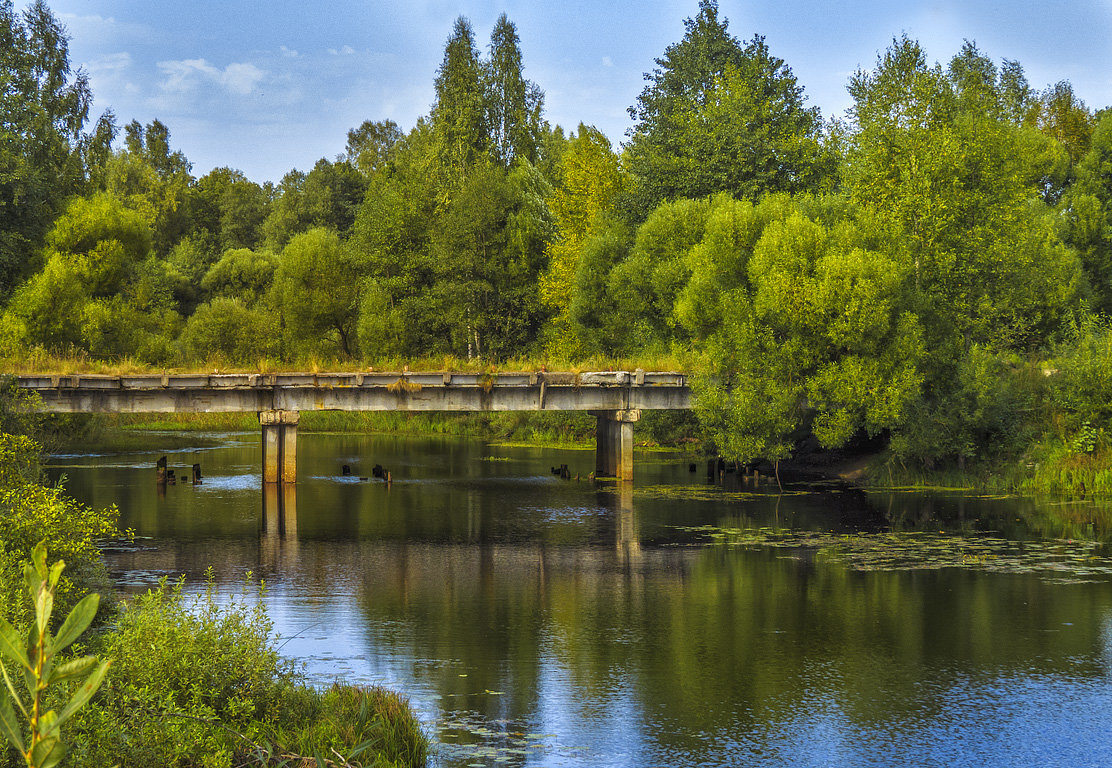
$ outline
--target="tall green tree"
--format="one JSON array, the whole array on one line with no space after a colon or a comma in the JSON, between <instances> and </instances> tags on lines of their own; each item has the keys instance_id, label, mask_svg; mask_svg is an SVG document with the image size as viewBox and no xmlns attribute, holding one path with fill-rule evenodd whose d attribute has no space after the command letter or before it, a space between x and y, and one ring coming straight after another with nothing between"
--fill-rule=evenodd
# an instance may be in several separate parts
<instances>
[{"instance_id":1,"label":"tall green tree","mask_svg":"<svg viewBox=\"0 0 1112 768\"><path fill-rule=\"evenodd\" d=\"M483 80L483 67L470 22L461 16L456 21L446 44L444 55L435 80L435 100L430 117L442 166L446 169L449 179L459 180L463 173L490 151L490 135Z\"/></svg>"},{"instance_id":2,"label":"tall green tree","mask_svg":"<svg viewBox=\"0 0 1112 768\"><path fill-rule=\"evenodd\" d=\"M1080 254L1091 286L1094 308L1107 315L1112 315L1112 112L1106 111L1092 133L1088 151L1077 165L1076 182L1059 206L1064 237Z\"/></svg>"},{"instance_id":3,"label":"tall green tree","mask_svg":"<svg viewBox=\"0 0 1112 768\"><path fill-rule=\"evenodd\" d=\"M548 185L536 170L526 163L508 172L497 165L484 165L473 170L432 228L430 246L434 271L429 297L445 322L450 345L448 350L461 356L503 359L524 350L537 336L542 315L537 283L546 242L550 234L550 216L544 202Z\"/></svg>"},{"instance_id":4,"label":"tall green tree","mask_svg":"<svg viewBox=\"0 0 1112 768\"><path fill-rule=\"evenodd\" d=\"M1049 209L1041 201L1041 184L1063 151L1043 135L1003 118L996 92L996 72L984 66L971 48L959 56L949 75L939 65L929 66L919 44L903 36L881 55L874 70L857 72L851 80L853 130L845 172L845 185L854 203L886 225L900 247L907 249L930 346L939 352L949 348L951 359L971 344L990 343L1002 348L1029 349L1039 344L1070 309L1079 289L1077 260L1055 236Z\"/></svg>"},{"instance_id":5,"label":"tall green tree","mask_svg":"<svg viewBox=\"0 0 1112 768\"><path fill-rule=\"evenodd\" d=\"M490 134L491 152L496 160L507 167L518 158L535 164L538 159L539 146L541 141L544 94L536 84L524 78L522 57L516 28L503 12L497 21L491 36L489 60L486 65L487 118Z\"/></svg>"},{"instance_id":6,"label":"tall green tree","mask_svg":"<svg viewBox=\"0 0 1112 768\"><path fill-rule=\"evenodd\" d=\"M569 141L556 167L556 182L547 204L553 215L555 229L546 251L547 265L539 285L542 300L554 315L548 343L551 352L567 356L577 355L584 346L584 340L576 338L569 308L576 293L577 276L585 244L595 230L615 214L617 201L623 190L624 180L618 156L614 153L607 137L595 128L581 124L577 132ZM601 277L603 285L609 270L608 266Z\"/></svg>"},{"instance_id":7,"label":"tall green tree","mask_svg":"<svg viewBox=\"0 0 1112 768\"><path fill-rule=\"evenodd\" d=\"M31 270L34 252L68 197L81 191L84 180L82 148L91 95L85 72L71 69L67 33L42 0L36 0L21 13L16 13L11 0L0 0L0 298L6 297Z\"/></svg>"},{"instance_id":8,"label":"tall green tree","mask_svg":"<svg viewBox=\"0 0 1112 768\"><path fill-rule=\"evenodd\" d=\"M270 208L270 192L267 188L249 180L241 171L225 167L214 169L197 180L189 190L189 213L190 233L196 236L202 231L210 235L221 251L233 248L253 248L261 241L262 227Z\"/></svg>"},{"instance_id":9,"label":"tall green tree","mask_svg":"<svg viewBox=\"0 0 1112 768\"><path fill-rule=\"evenodd\" d=\"M644 75L648 83L629 112L635 122L625 156L634 184L632 206L635 217L643 219L662 201L706 196L718 192L754 199L767 192L815 189L834 168L820 141L822 124L818 109L804 107L803 89L783 61L771 54L762 37L756 36L744 46L730 34L714 0L701 0L698 15L685 21L685 38L667 48L653 72Z\"/></svg>"},{"instance_id":10,"label":"tall green tree","mask_svg":"<svg viewBox=\"0 0 1112 768\"><path fill-rule=\"evenodd\" d=\"M262 239L268 247L278 250L285 246L294 236L314 228L326 227L346 236L352 227L366 190L367 178L346 161L332 162L322 158L307 175L294 169L282 179L261 230Z\"/></svg>"},{"instance_id":11,"label":"tall green tree","mask_svg":"<svg viewBox=\"0 0 1112 768\"><path fill-rule=\"evenodd\" d=\"M923 354L921 331L914 313L907 262L869 247L869 237L827 203L778 195L766 197L757 205L720 196L714 200L699 241L684 254L692 278L676 301L675 316L695 340L700 374L696 383L696 409L722 454L739 461L788 458L796 441L813 432L823 446L840 447L861 430L874 434L897 423L907 403L917 397L921 380L918 363Z\"/></svg>"},{"instance_id":12,"label":"tall green tree","mask_svg":"<svg viewBox=\"0 0 1112 768\"><path fill-rule=\"evenodd\" d=\"M164 362L171 352L169 342L176 330L178 319L158 261L150 258L152 238L146 218L110 195L98 194L88 198L75 198L46 237L45 268L31 278L14 293L3 323L19 330L23 344L37 345L60 353L79 348L101 359L128 356L151 362Z\"/></svg>"},{"instance_id":13,"label":"tall green tree","mask_svg":"<svg viewBox=\"0 0 1112 768\"><path fill-rule=\"evenodd\" d=\"M134 120L125 127L125 148L115 153L106 163L102 173L103 189L146 217L151 228L155 252L164 258L190 228L189 193L193 180L190 164L182 152L170 149L170 130L157 119L144 126Z\"/></svg>"},{"instance_id":14,"label":"tall green tree","mask_svg":"<svg viewBox=\"0 0 1112 768\"><path fill-rule=\"evenodd\" d=\"M280 313L285 333L299 349L311 353L340 354L348 358L355 351L359 276L337 232L324 228L314 228L291 239L279 257L272 290L274 302Z\"/></svg>"},{"instance_id":15,"label":"tall green tree","mask_svg":"<svg viewBox=\"0 0 1112 768\"><path fill-rule=\"evenodd\" d=\"M358 330L361 348L365 355L402 355L435 348L442 343L442 321L424 297L433 283L434 265L429 249L430 228L437 215L438 201L436 137L429 121L422 119L397 146L392 160L383 170L370 178L367 194L357 215L351 238L352 253L358 258L361 273L366 275L361 294Z\"/></svg>"}]
</instances>

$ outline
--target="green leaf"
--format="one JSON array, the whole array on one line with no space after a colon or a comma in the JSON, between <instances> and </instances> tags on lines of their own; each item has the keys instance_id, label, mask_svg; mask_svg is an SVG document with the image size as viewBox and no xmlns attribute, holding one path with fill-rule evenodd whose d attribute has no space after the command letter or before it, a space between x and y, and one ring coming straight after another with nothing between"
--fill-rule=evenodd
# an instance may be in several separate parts
<instances>
[{"instance_id":1,"label":"green leaf","mask_svg":"<svg viewBox=\"0 0 1112 768\"><path fill-rule=\"evenodd\" d=\"M97 668L86 678L85 682L81 685L58 715L56 723L59 727L92 697L103 681L111 662L106 660L101 662Z\"/></svg>"},{"instance_id":2,"label":"green leaf","mask_svg":"<svg viewBox=\"0 0 1112 768\"><path fill-rule=\"evenodd\" d=\"M18 707L25 718L27 713L19 696L8 674L6 667L0 663L0 676L2 676L10 695L10 701L15 703Z\"/></svg>"},{"instance_id":3,"label":"green leaf","mask_svg":"<svg viewBox=\"0 0 1112 768\"><path fill-rule=\"evenodd\" d=\"M99 604L99 595L94 593L86 596L74 607L57 633L54 638L52 649L55 653L62 651L70 645L86 630L96 614Z\"/></svg>"},{"instance_id":4,"label":"green leaf","mask_svg":"<svg viewBox=\"0 0 1112 768\"><path fill-rule=\"evenodd\" d=\"M35 625L38 635L45 635L48 629L51 615L53 609L54 597L53 591L48 587L40 582L40 584L37 594L32 595L32 600L35 605L36 616L35 619Z\"/></svg>"},{"instance_id":5,"label":"green leaf","mask_svg":"<svg viewBox=\"0 0 1112 768\"><path fill-rule=\"evenodd\" d=\"M97 657L91 655L71 660L57 667L48 677L44 676L46 685L51 685L84 674L93 668L97 662Z\"/></svg>"},{"instance_id":6,"label":"green leaf","mask_svg":"<svg viewBox=\"0 0 1112 768\"><path fill-rule=\"evenodd\" d=\"M9 743L22 753L24 750L22 735L16 721L15 714L11 702L7 696L0 697L0 730Z\"/></svg>"},{"instance_id":7,"label":"green leaf","mask_svg":"<svg viewBox=\"0 0 1112 768\"><path fill-rule=\"evenodd\" d=\"M65 755L66 751L66 746L56 737L49 737L39 742L34 748L32 754L32 763L37 768L51 768L59 763Z\"/></svg>"},{"instance_id":8,"label":"green leaf","mask_svg":"<svg viewBox=\"0 0 1112 768\"><path fill-rule=\"evenodd\" d=\"M45 738L51 737L52 734L57 735L59 726L57 720L57 713L53 710L49 710L39 715L36 725L36 729L40 735Z\"/></svg>"},{"instance_id":9,"label":"green leaf","mask_svg":"<svg viewBox=\"0 0 1112 768\"><path fill-rule=\"evenodd\" d=\"M368 740L352 749L346 756L346 761L349 762L366 750L374 746L375 742L374 740Z\"/></svg>"},{"instance_id":10,"label":"green leaf","mask_svg":"<svg viewBox=\"0 0 1112 768\"><path fill-rule=\"evenodd\" d=\"M23 638L17 630L8 622L0 617L0 653L25 668L29 668L30 664L23 646L24 642Z\"/></svg>"}]
</instances>

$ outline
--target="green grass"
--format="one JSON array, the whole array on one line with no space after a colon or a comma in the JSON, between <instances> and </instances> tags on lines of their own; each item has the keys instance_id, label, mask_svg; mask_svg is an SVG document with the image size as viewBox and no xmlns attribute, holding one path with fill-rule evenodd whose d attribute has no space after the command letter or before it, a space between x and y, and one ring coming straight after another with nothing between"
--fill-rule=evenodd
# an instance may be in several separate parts
<instances>
[{"instance_id":1,"label":"green grass","mask_svg":"<svg viewBox=\"0 0 1112 768\"><path fill-rule=\"evenodd\" d=\"M690 366L681 358L674 355L649 355L634 357L593 356L583 359L566 359L545 356L527 357L496 361L445 356L426 358L410 358L396 357L358 359L311 357L282 360L264 359L227 364L218 360L190 361L168 366L153 366L131 358L100 360L81 352L65 355L54 354L35 348L0 358L0 371L13 374L68 374L132 375L162 373L271 373L287 371L326 372L412 371L505 372L546 370L575 372L617 370L684 371Z\"/></svg>"},{"instance_id":2,"label":"green grass","mask_svg":"<svg viewBox=\"0 0 1112 768\"><path fill-rule=\"evenodd\" d=\"M576 412L552 413L516 412L482 413L450 413L302 411L298 429L302 434L365 433L456 436L483 439L503 446L540 446L571 449L593 449L596 420L591 414ZM128 434L135 431L200 432L253 432L259 429L257 415L249 413L206 414L200 413L176 414L131 414L103 415L60 421L58 445L94 445L104 448L127 444ZM692 436L698 425L691 419L679 421L647 413L636 429L639 450L701 450L702 443Z\"/></svg>"}]
</instances>

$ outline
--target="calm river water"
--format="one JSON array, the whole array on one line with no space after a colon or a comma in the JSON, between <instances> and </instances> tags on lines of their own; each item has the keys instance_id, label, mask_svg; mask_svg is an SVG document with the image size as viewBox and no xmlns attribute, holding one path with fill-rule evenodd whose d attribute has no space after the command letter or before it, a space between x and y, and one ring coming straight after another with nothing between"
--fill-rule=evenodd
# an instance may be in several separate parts
<instances>
[{"instance_id":1,"label":"calm river water","mask_svg":"<svg viewBox=\"0 0 1112 768\"><path fill-rule=\"evenodd\" d=\"M475 440L300 434L297 488L266 498L261 488L258 435L138 435L131 453L56 455L51 472L66 475L69 492L92 505L116 504L139 537L135 549L108 553L112 573L125 589L141 589L163 576L183 575L198 590L210 565L223 588L234 591L248 569L268 582L265 597L285 654L304 661L314 682L338 679L397 687L411 698L435 744L436 766L1108 766L1112 764L1112 572L1107 550L1054 527L1034 505L1016 501L796 488L785 495L735 482L714 486L682 459L639 453L633 489L558 479L549 469L562 463L587 476L593 453L489 446ZM156 489L153 462L165 453L180 477L199 461L205 483ZM377 463L392 471L393 484L361 479Z\"/></svg>"}]
</instances>

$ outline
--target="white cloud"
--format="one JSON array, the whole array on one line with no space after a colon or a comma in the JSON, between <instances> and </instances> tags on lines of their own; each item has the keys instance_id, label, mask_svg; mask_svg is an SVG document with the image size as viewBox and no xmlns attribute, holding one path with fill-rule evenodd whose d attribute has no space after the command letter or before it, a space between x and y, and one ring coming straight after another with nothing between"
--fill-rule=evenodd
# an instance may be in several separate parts
<instances>
[{"instance_id":1,"label":"white cloud","mask_svg":"<svg viewBox=\"0 0 1112 768\"><path fill-rule=\"evenodd\" d=\"M56 15L62 21L71 38L93 39L102 42L126 40L139 40L148 41L154 34L147 25L129 22L122 22L113 17L106 17L98 15L82 15L70 13L61 13Z\"/></svg>"},{"instance_id":2,"label":"white cloud","mask_svg":"<svg viewBox=\"0 0 1112 768\"><path fill-rule=\"evenodd\" d=\"M95 60L86 65L86 68L92 77L103 76L118 76L125 70L130 69L132 62L132 58L129 52L119 52L107 55Z\"/></svg>"},{"instance_id":3,"label":"white cloud","mask_svg":"<svg viewBox=\"0 0 1112 768\"><path fill-rule=\"evenodd\" d=\"M608 67L613 67L613 62L610 56L604 56L601 62L603 66Z\"/></svg>"},{"instance_id":4,"label":"white cloud","mask_svg":"<svg viewBox=\"0 0 1112 768\"><path fill-rule=\"evenodd\" d=\"M332 55L351 55L355 53L355 49L349 45L344 45L341 49L337 49L331 48L326 51Z\"/></svg>"},{"instance_id":5,"label":"white cloud","mask_svg":"<svg viewBox=\"0 0 1112 768\"><path fill-rule=\"evenodd\" d=\"M180 92L193 90L201 84L207 83L217 85L236 95L247 95L265 78L267 73L251 63L232 63L222 70L202 58L159 62L157 66L167 76L160 84L162 90Z\"/></svg>"},{"instance_id":6,"label":"white cloud","mask_svg":"<svg viewBox=\"0 0 1112 768\"><path fill-rule=\"evenodd\" d=\"M290 58L299 58L299 52L284 45L280 46L280 51L283 57Z\"/></svg>"}]
</instances>

